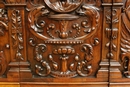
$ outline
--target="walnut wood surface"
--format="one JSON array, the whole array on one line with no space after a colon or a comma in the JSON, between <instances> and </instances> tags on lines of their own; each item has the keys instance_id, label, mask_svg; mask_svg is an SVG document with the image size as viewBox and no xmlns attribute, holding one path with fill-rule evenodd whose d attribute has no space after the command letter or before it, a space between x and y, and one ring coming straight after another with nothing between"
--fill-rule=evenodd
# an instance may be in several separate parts
<instances>
[{"instance_id":1,"label":"walnut wood surface","mask_svg":"<svg viewBox=\"0 0 130 87\"><path fill-rule=\"evenodd\" d=\"M67 87L65 86L74 87L112 87L129 87L130 77L130 14L130 0L1 0L0 3L0 78L0 87L42 87L40 86L49 87Z\"/></svg>"}]
</instances>

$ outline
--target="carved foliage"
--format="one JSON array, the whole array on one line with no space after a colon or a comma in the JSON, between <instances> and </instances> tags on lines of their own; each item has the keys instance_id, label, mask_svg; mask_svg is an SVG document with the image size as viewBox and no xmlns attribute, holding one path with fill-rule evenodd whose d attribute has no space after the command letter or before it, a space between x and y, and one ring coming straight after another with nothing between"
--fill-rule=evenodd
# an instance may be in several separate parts
<instances>
[{"instance_id":1,"label":"carved foliage","mask_svg":"<svg viewBox=\"0 0 130 87\"><path fill-rule=\"evenodd\" d=\"M69 46L66 46L60 47L57 49L53 50L53 53L52 54L48 54L48 56L47 60L48 60L52 63L47 62L44 58L44 56L43 56L46 51L47 48L45 44L39 44L35 45L35 60L41 64L37 64L35 65L36 71L36 73L40 76L48 76L50 75L54 77L60 78L60 77L64 78L68 78L77 76L78 75L83 76L87 76L91 75L92 71L92 67L91 62L93 58L93 49L92 45L88 44L84 44L81 46L81 50L84 54L84 58L82 59L85 59L81 61L80 56L77 52L77 54L74 58L76 62L74 64L74 62L70 64L68 64L68 61L66 61L70 58L69 55L75 54L75 49ZM59 58L61 62L61 64L59 64L55 61L54 60L53 54L58 55L62 55ZM52 65L53 67L50 66ZM69 67L67 66L69 65Z\"/></svg>"},{"instance_id":2,"label":"carved foliage","mask_svg":"<svg viewBox=\"0 0 130 87\"><path fill-rule=\"evenodd\" d=\"M30 45L35 47L35 58L37 62L35 66L36 70L35 71L37 75L42 76L52 76L58 78L62 77L63 78L67 78L79 76L83 76L85 77L91 75L93 70L92 69L93 52L93 46L95 46L99 44L99 43L98 39L95 39L93 44L89 44L87 43L83 44L84 41L89 38L95 34L98 28L100 19L100 15L98 11L99 9L92 5L89 5L85 4L81 6L80 4L81 4L83 0L76 0L78 1L72 0L74 1L66 0L62 1L62 0L54 2L53 2L49 0L44 0L48 7L52 9L54 11L53 15L52 12L43 5L40 5L33 8L29 10L28 19L30 32L34 35L39 39L46 43L37 44L33 42L36 41L32 38L30 38L30 42L29 40ZM79 53L77 52L73 46L75 46L79 47L81 44L81 49L79 52L85 56L80 57ZM52 45L55 46L54 50L50 50L50 54L46 52L48 44L50 48ZM55 56L56 56L56 54L59 58L58 60L61 62L55 61ZM74 15L69 13L67 13L76 10ZM75 20L82 19L83 16L84 18L83 20L79 20L79 22L75 22ZM45 52L47 56L48 54L48 58L43 57ZM69 56L74 55L76 56L73 58ZM77 6L81 8L77 10L76 11ZM57 27L56 23L60 24ZM54 13L57 12L59 13Z\"/></svg>"},{"instance_id":3,"label":"carved foliage","mask_svg":"<svg viewBox=\"0 0 130 87\"><path fill-rule=\"evenodd\" d=\"M6 10L2 9L0 9L0 36L3 36L4 35L4 31L7 30L8 30L8 24L7 26L8 20L7 14Z\"/></svg>"},{"instance_id":4,"label":"carved foliage","mask_svg":"<svg viewBox=\"0 0 130 87\"><path fill-rule=\"evenodd\" d=\"M74 38L79 40L88 38L89 37L95 33L99 24L99 21L100 17L99 12L98 12L96 7L87 5L83 5L81 9L78 11L76 12L80 14L79 15L65 14L55 14L53 15L49 14L49 12L46 8L45 6L41 6L35 7L30 11L28 16L28 20L30 24L30 30L33 34L39 38L44 39L42 40L47 40L56 38L65 39L69 38L73 39ZM54 25L56 24L52 23L50 24L46 27L45 25L46 23L47 25L46 20L40 20L39 22L39 18L42 17L48 17L55 20L58 20L60 25L59 24L59 28ZM79 16L82 16L83 14L85 18L86 16L86 20L85 21L81 21L81 25L78 23L72 24L71 27L72 25L71 29L67 29L67 25L68 27L70 22L69 20L73 20L79 18ZM50 37L49 38L46 34L46 36L42 34L44 32L43 29L45 30L46 29L47 33ZM76 31L76 35L72 36L70 35L75 29ZM81 28L84 29L84 32L81 32ZM55 36L54 37L54 33L55 31L57 35ZM45 16L48 14L50 16Z\"/></svg>"},{"instance_id":5,"label":"carved foliage","mask_svg":"<svg viewBox=\"0 0 130 87\"><path fill-rule=\"evenodd\" d=\"M107 53L107 58L114 58L114 56L113 51L117 51L117 47L116 46L113 42L116 38L117 40L118 29L116 28L112 28L112 29L109 27L110 28L106 28L106 35L109 40L110 40L106 45L106 47L110 50L108 54ZM110 9L106 11L106 22L108 25L109 26L111 26L111 24L116 24L119 22L119 14L118 16L117 11L118 10L114 9L113 9L111 13L111 9ZM111 22L112 22L113 23L111 23Z\"/></svg>"},{"instance_id":6,"label":"carved foliage","mask_svg":"<svg viewBox=\"0 0 130 87\"><path fill-rule=\"evenodd\" d=\"M16 60L24 60L24 59L21 52L23 49L23 37L22 26L22 22L21 17L20 10L18 10L14 9L12 12L11 18L12 22L12 27L11 31L12 35L11 36L12 38L13 48L16 48L17 49L16 54Z\"/></svg>"}]
</instances>

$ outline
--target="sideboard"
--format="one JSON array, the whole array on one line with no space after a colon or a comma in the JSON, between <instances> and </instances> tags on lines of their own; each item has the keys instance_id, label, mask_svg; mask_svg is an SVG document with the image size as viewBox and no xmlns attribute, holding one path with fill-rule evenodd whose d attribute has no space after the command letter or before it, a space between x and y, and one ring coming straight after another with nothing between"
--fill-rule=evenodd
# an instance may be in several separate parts
<instances>
[{"instance_id":1,"label":"sideboard","mask_svg":"<svg viewBox=\"0 0 130 87\"><path fill-rule=\"evenodd\" d=\"M118 87L130 87L130 0L0 0L0 87L68 87Z\"/></svg>"}]
</instances>

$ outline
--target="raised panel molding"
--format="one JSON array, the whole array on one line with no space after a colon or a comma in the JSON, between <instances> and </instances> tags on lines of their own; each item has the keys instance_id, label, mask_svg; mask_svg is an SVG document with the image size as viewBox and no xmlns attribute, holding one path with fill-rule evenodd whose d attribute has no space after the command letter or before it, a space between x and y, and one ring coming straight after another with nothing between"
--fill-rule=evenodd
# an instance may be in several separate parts
<instances>
[{"instance_id":1,"label":"raised panel molding","mask_svg":"<svg viewBox=\"0 0 130 87\"><path fill-rule=\"evenodd\" d=\"M42 87L40 86L49 87L67 87L65 86L73 87L89 87L90 85L93 87L120 87L122 86L129 87L130 77L130 50L129 43L130 39L129 35L130 21L130 0L1 0L0 3L0 87L8 86L13 87Z\"/></svg>"}]
</instances>

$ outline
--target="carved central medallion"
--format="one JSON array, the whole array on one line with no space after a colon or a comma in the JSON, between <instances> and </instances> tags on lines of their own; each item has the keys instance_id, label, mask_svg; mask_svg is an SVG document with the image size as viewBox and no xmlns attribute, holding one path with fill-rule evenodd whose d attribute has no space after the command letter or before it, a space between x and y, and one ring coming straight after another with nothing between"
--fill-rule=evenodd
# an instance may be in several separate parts
<instances>
[{"instance_id":1,"label":"carved central medallion","mask_svg":"<svg viewBox=\"0 0 130 87\"><path fill-rule=\"evenodd\" d=\"M48 7L57 12L64 13L70 12L73 11L80 6L83 0L55 0L57 1L51 0L44 0Z\"/></svg>"}]
</instances>

